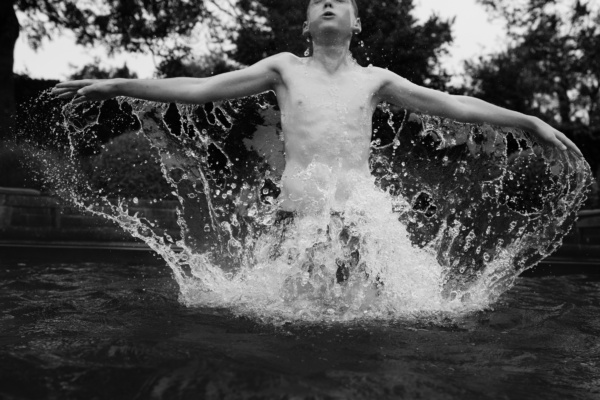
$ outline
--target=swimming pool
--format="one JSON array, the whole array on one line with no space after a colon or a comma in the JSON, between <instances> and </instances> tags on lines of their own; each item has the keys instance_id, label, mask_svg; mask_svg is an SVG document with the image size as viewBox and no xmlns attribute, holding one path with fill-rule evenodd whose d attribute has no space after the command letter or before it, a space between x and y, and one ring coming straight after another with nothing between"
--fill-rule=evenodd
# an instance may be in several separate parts
<instances>
[{"instance_id":1,"label":"swimming pool","mask_svg":"<svg viewBox=\"0 0 600 400\"><path fill-rule=\"evenodd\" d=\"M336 324L301 324L268 325L221 309L183 307L177 300L179 289L165 263L147 253L98 251L37 251L0 249L0 398L46 399L96 398L100 399L205 398L209 399L336 398L518 399L525 398L562 399L597 399L600 395L600 275L591 274L524 278L491 309L453 320L442 317L425 320Z\"/></svg>"}]
</instances>

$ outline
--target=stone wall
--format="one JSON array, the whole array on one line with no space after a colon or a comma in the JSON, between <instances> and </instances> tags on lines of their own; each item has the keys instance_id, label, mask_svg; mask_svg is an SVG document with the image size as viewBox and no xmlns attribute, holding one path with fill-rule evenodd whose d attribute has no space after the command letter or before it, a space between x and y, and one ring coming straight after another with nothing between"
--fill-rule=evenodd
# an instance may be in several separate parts
<instances>
[{"instance_id":1,"label":"stone wall","mask_svg":"<svg viewBox=\"0 0 600 400\"><path fill-rule=\"evenodd\" d=\"M37 190L0 188L0 242L92 242L96 243L109 242L136 242L133 238L109 220L84 213L77 209L66 205L55 198L42 195ZM559 255L574 257L584 253L589 257L600 257L600 210L585 210L580 212L577 225L565 239ZM131 214L137 213L151 221L155 221L174 238L179 237L179 228L176 223L176 201L166 201L156 204L141 200L138 205L129 209Z\"/></svg>"},{"instance_id":2,"label":"stone wall","mask_svg":"<svg viewBox=\"0 0 600 400\"><path fill-rule=\"evenodd\" d=\"M68 206L55 198L42 195L36 190L0 188L0 241L61 241L122 242L135 241L119 227L109 220L82 212L76 208ZM173 237L178 237L179 229L176 223L176 207L178 203L174 201L167 201L155 204L141 200L137 206L129 208L131 214L137 213L151 221L155 221Z\"/></svg>"}]
</instances>

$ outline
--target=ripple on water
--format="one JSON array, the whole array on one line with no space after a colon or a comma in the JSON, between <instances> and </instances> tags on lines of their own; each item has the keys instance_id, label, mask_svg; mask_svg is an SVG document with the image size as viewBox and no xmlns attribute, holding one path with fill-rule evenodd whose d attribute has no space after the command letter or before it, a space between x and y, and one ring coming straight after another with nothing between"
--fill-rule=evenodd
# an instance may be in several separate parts
<instances>
[{"instance_id":1,"label":"ripple on water","mask_svg":"<svg viewBox=\"0 0 600 400\"><path fill-rule=\"evenodd\" d=\"M126 265L117 259L114 263L73 264L70 268L49 261L37 266L0 268L0 283L9 278L29 284L0 290L0 315L13 314L10 324L0 323L0 395L10 398L70 397L121 398L200 397L210 398L295 395L300 398L315 396L357 399L366 397L389 398L517 398L530 397L593 399L600 391L600 347L597 341L600 311L600 283L583 276L520 279L511 291L505 292L492 308L459 316L439 313L423 318L404 318L334 322L264 323L224 309L182 306L178 301L179 287L173 284L167 265ZM81 282L82 290L58 290L44 283L48 281ZM112 299L113 305L105 310L98 306L98 299ZM136 276L140 279L123 280L123 276Z\"/></svg>"}]
</instances>

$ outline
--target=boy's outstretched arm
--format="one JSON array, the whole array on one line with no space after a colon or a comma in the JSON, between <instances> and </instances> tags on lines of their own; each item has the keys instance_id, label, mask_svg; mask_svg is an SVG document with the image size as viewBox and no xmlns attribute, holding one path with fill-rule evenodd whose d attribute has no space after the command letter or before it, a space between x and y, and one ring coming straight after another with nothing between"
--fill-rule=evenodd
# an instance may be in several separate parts
<instances>
[{"instance_id":1,"label":"boy's outstretched arm","mask_svg":"<svg viewBox=\"0 0 600 400\"><path fill-rule=\"evenodd\" d=\"M281 81L280 71L283 59L288 55L280 54L263 60L251 66L241 70L225 73L207 78L134 79L80 80L64 82L57 85L51 92L59 98L66 99L74 98L73 103L77 104L89 101L101 101L120 96L132 97L151 101L184 103L189 104L198 104L253 95L274 89Z\"/></svg>"},{"instance_id":2,"label":"boy's outstretched arm","mask_svg":"<svg viewBox=\"0 0 600 400\"><path fill-rule=\"evenodd\" d=\"M475 123L487 123L495 125L519 128L527 131L533 134L546 144L555 145L564 150L569 148L582 157L581 152L574 143L563 134L538 118L499 107L473 97L452 95L416 85L401 77L389 71L382 69L378 72L382 75L382 85L380 91L381 100L386 101L411 110L453 119L460 122Z\"/></svg>"}]
</instances>

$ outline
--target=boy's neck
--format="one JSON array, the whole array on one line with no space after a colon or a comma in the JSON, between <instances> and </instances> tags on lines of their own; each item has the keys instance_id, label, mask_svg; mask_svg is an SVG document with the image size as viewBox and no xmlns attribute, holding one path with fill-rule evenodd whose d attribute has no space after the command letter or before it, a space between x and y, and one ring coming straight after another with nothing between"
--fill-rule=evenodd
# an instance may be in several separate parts
<instances>
[{"instance_id":1,"label":"boy's neck","mask_svg":"<svg viewBox=\"0 0 600 400\"><path fill-rule=\"evenodd\" d=\"M349 43L325 43L313 42L313 49L312 60L324 68L328 73L333 74L352 62L352 56L349 47Z\"/></svg>"}]
</instances>

